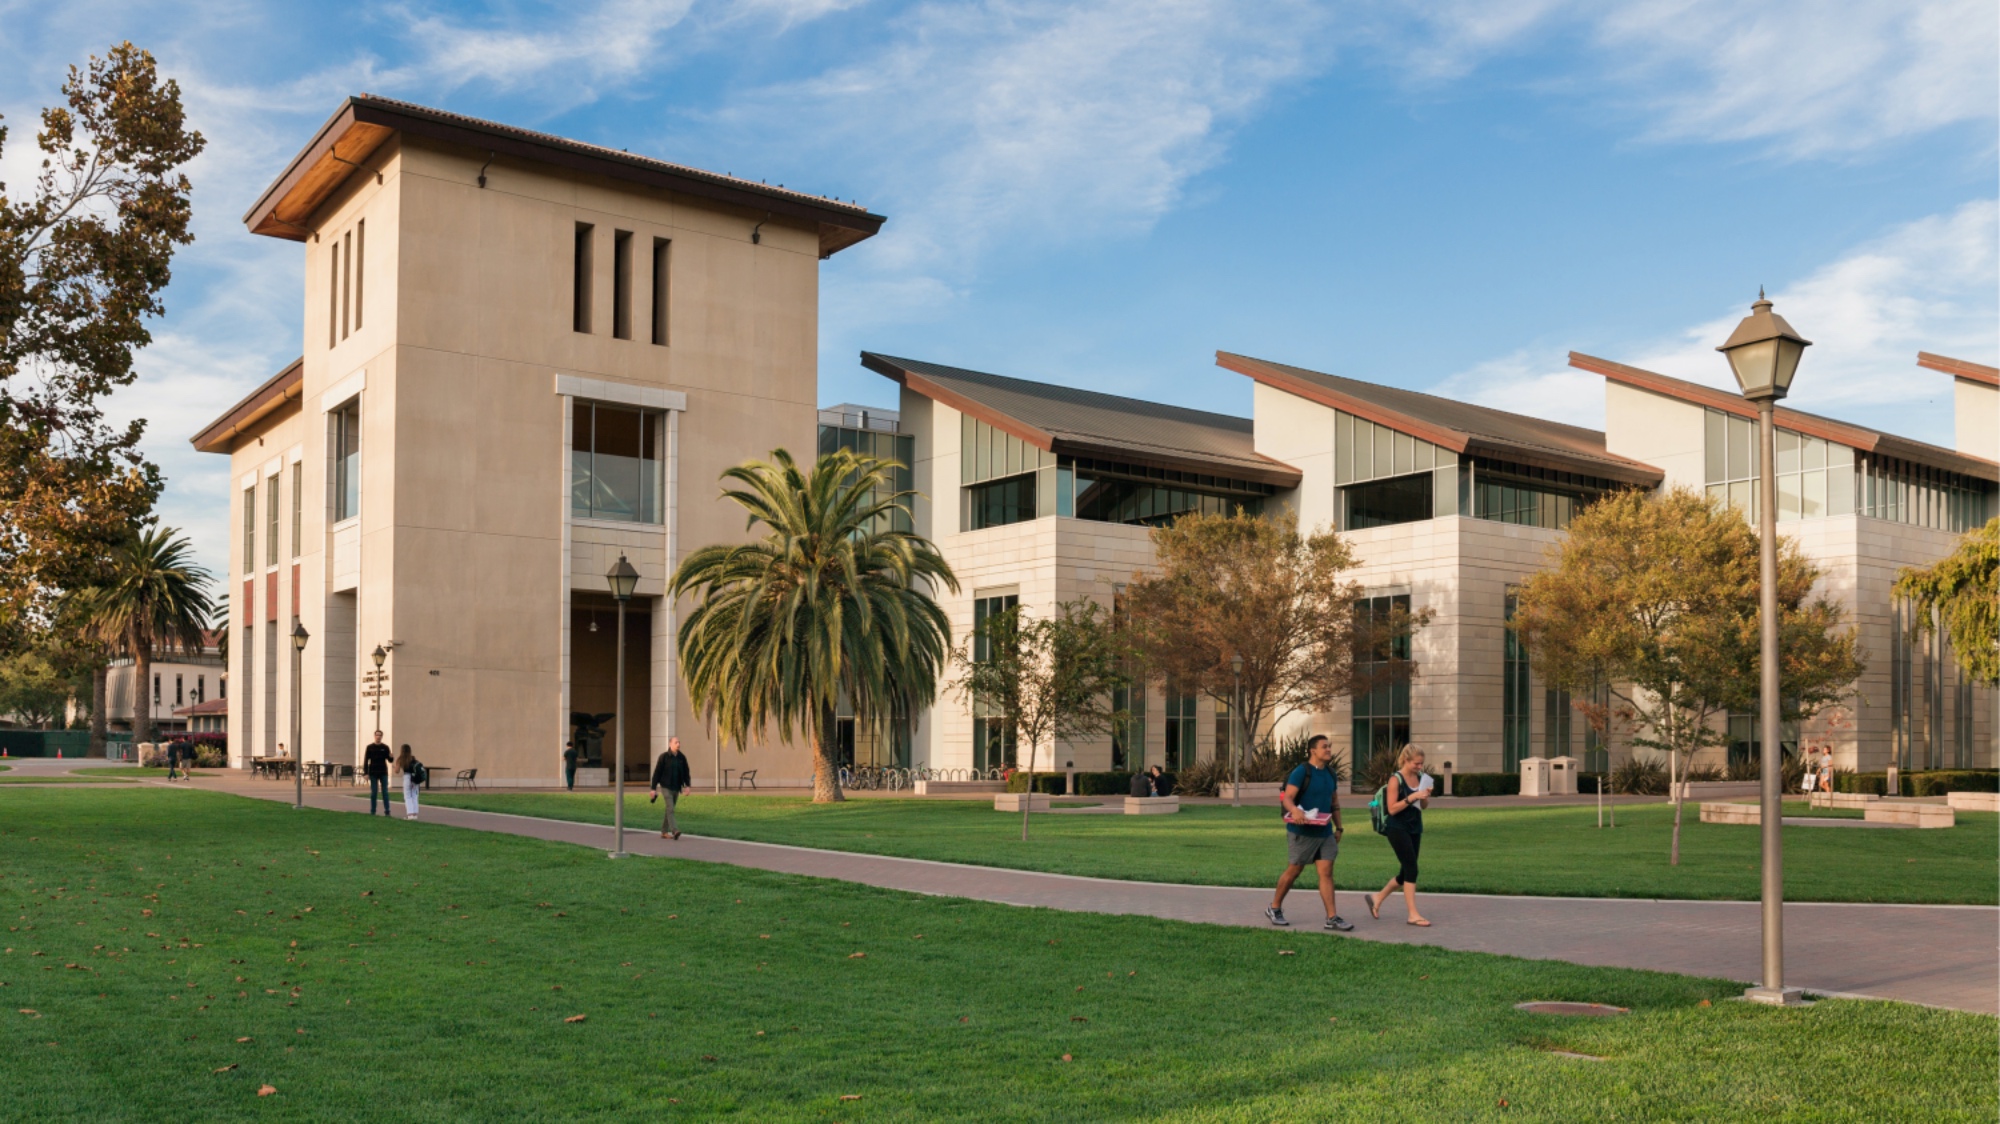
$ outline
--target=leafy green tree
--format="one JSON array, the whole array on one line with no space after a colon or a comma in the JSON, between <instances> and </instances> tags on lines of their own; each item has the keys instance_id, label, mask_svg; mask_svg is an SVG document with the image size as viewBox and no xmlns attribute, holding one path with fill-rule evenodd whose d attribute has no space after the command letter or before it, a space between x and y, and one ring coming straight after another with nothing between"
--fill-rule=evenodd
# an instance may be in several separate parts
<instances>
[{"instance_id":1,"label":"leafy green tree","mask_svg":"<svg viewBox=\"0 0 2000 1124\"><path fill-rule=\"evenodd\" d=\"M1339 699L1369 690L1381 681L1406 681L1417 672L1415 662L1404 658L1356 659L1360 654L1390 653L1431 618L1429 611L1397 611L1381 619L1355 612L1364 589L1345 575L1358 564L1350 547L1336 531L1302 534L1290 510L1255 516L1240 511L1232 515L1188 514L1152 531L1155 570L1135 576L1123 592L1123 610L1134 647L1148 671L1234 707L1237 678L1234 662L1240 656L1244 742L1253 742L1288 714L1325 712Z\"/></svg>"},{"instance_id":2,"label":"leafy green tree","mask_svg":"<svg viewBox=\"0 0 2000 1124\"><path fill-rule=\"evenodd\" d=\"M178 647L200 650L204 625L212 618L213 608L207 592L210 575L194 563L192 546L172 528L145 529L115 550L105 582L87 595L88 610L96 635L107 643L124 647L134 659L134 742L156 741L150 699L151 666L157 650Z\"/></svg>"},{"instance_id":3,"label":"leafy green tree","mask_svg":"<svg viewBox=\"0 0 2000 1124\"><path fill-rule=\"evenodd\" d=\"M1601 732L1615 715L1633 726L1632 744L1668 755L1676 809L1669 862L1679 864L1682 758L1726 743L1716 719L1756 705L1759 651L1759 541L1738 509L1716 507L1693 489L1675 488L1657 496L1631 490L1600 499L1574 518L1564 539L1549 549L1549 568L1528 578L1520 588L1513 627L1528 649L1531 662L1549 684L1585 698L1598 684L1609 684L1612 706L1584 710ZM1822 572L1789 540L1780 540L1779 570L1781 714L1788 720L1806 719L1846 697L1863 667L1839 603L1811 593Z\"/></svg>"},{"instance_id":4,"label":"leafy green tree","mask_svg":"<svg viewBox=\"0 0 2000 1124\"><path fill-rule=\"evenodd\" d=\"M1014 725L1017 744L1027 746L1029 776L1034 776L1038 750L1046 741L1053 755L1056 743L1104 735L1121 715L1111 706L1112 693L1128 684L1123 669L1128 647L1104 609L1094 601L1082 599L1059 604L1051 616L1031 617L1018 605L986 619L979 634L953 654L962 672L953 686L968 702L979 700L1001 711ZM1022 839L1028 838L1028 819L1033 799L1023 802Z\"/></svg>"},{"instance_id":5,"label":"leafy green tree","mask_svg":"<svg viewBox=\"0 0 2000 1124\"><path fill-rule=\"evenodd\" d=\"M89 573L121 534L149 510L161 487L160 473L139 454L142 421L119 427L106 423L99 403L113 390L134 381L133 353L151 341L146 321L161 314L174 250L191 242L191 183L180 169L204 148L203 137L188 129L177 83L159 78L152 55L125 42L70 73L62 88L63 104L43 109L36 141L43 158L31 191L8 194L0 184L0 623L17 629L41 627L64 590L88 584ZM8 132L0 126L0 155Z\"/></svg>"},{"instance_id":6,"label":"leafy green tree","mask_svg":"<svg viewBox=\"0 0 2000 1124\"><path fill-rule=\"evenodd\" d=\"M37 650L20 651L0 661L0 712L27 726L46 729L60 726L74 689L72 682L48 656Z\"/></svg>"},{"instance_id":7,"label":"leafy green tree","mask_svg":"<svg viewBox=\"0 0 2000 1124\"><path fill-rule=\"evenodd\" d=\"M1941 620L1959 665L1972 679L1990 686L2000 685L2000 516L1964 536L1953 553L1926 568L1906 568L1899 573L1894 592L1913 601L1918 631L1930 630L1934 611Z\"/></svg>"},{"instance_id":8,"label":"leafy green tree","mask_svg":"<svg viewBox=\"0 0 2000 1124\"><path fill-rule=\"evenodd\" d=\"M737 746L772 726L787 745L799 734L813 739L815 803L843 800L834 754L836 704L845 698L859 720L884 727L894 715L914 715L933 702L950 649L949 622L929 591L939 584L956 591L956 578L933 544L914 533L893 529L895 512L907 512L912 493L894 490L893 462L840 450L821 456L808 474L781 448L767 462L749 462L724 471L722 495L748 512L747 529L765 528L762 539L739 545L710 545L688 555L673 576L671 595L699 598L679 629L678 645L693 705Z\"/></svg>"}]
</instances>

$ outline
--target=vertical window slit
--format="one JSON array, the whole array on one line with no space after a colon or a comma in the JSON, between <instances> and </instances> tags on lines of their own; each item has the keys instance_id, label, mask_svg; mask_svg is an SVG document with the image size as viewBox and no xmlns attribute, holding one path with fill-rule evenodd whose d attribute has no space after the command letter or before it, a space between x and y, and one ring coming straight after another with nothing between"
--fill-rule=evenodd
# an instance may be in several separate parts
<instances>
[{"instance_id":1,"label":"vertical window slit","mask_svg":"<svg viewBox=\"0 0 2000 1124\"><path fill-rule=\"evenodd\" d=\"M651 342L656 345L668 345L668 300L669 292L668 269L670 240L655 237L652 248Z\"/></svg>"},{"instance_id":2,"label":"vertical window slit","mask_svg":"<svg viewBox=\"0 0 2000 1124\"><path fill-rule=\"evenodd\" d=\"M576 223L575 230L573 273L573 330L580 333L591 333L591 324L592 238L594 227L586 223Z\"/></svg>"},{"instance_id":3,"label":"vertical window slit","mask_svg":"<svg viewBox=\"0 0 2000 1124\"><path fill-rule=\"evenodd\" d=\"M613 332L614 338L628 340L632 337L631 326L632 232L619 230L614 233L614 269Z\"/></svg>"}]
</instances>

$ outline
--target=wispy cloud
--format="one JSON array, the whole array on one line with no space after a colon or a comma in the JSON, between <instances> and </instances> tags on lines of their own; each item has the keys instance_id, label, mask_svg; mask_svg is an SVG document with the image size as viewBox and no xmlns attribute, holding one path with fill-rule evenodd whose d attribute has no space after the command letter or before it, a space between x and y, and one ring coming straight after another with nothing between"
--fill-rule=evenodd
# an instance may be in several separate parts
<instances>
[{"instance_id":1,"label":"wispy cloud","mask_svg":"<svg viewBox=\"0 0 2000 1124\"><path fill-rule=\"evenodd\" d=\"M1927 350L1991 363L2000 357L2000 327L1994 319L1993 295L2000 286L2000 200L1986 199L1897 227L1770 294L1776 308L1815 345L1807 352L1790 405L1949 446L1953 442L1949 379L1915 368L1915 352ZM1596 427L1603 423L1602 379L1566 368L1563 346L1527 348L1486 362L1446 379L1436 391L1480 404ZM1713 318L1607 358L1724 389L1733 389L1728 369L1714 348L1748 311L1749 294L1739 308L1719 309Z\"/></svg>"},{"instance_id":2,"label":"wispy cloud","mask_svg":"<svg viewBox=\"0 0 2000 1124\"><path fill-rule=\"evenodd\" d=\"M1434 38L1406 48L1411 72L1430 80L1456 79L1494 56L1545 44L1551 35L1575 34L1589 50L1577 52L1577 65L1545 76L1551 85L1581 98L1614 100L1640 115L1642 136L1671 141L1772 141L1780 154L1795 158L1853 155L1888 142L1967 122L1991 122L2000 112L1994 93L2000 70L2000 9L1987 0L1849 0L1836 6L1813 0L1779 0L1751 5L1723 0L1646 0L1610 5L1573 0L1534 0L1501 6L1474 0L1451 0L1414 9Z\"/></svg>"}]
</instances>

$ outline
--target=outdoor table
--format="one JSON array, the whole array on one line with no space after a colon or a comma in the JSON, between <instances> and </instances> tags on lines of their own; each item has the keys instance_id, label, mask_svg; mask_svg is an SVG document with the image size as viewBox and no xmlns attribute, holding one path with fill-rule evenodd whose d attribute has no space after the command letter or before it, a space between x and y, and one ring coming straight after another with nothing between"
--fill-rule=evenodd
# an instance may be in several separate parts
<instances>
[{"instance_id":1,"label":"outdoor table","mask_svg":"<svg viewBox=\"0 0 2000 1124\"><path fill-rule=\"evenodd\" d=\"M720 791L728 789L729 775L736 770L730 768L726 768L722 770L722 783Z\"/></svg>"},{"instance_id":2,"label":"outdoor table","mask_svg":"<svg viewBox=\"0 0 2000 1124\"><path fill-rule=\"evenodd\" d=\"M425 781L421 787L427 791L431 788L434 780L441 772L449 773L449 766L424 764L427 771Z\"/></svg>"}]
</instances>

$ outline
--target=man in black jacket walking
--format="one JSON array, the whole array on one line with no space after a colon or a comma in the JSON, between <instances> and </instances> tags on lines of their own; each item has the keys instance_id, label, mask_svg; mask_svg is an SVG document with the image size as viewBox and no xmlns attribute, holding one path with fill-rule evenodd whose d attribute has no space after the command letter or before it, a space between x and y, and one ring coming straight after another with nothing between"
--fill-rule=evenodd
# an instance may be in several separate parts
<instances>
[{"instance_id":1,"label":"man in black jacket walking","mask_svg":"<svg viewBox=\"0 0 2000 1124\"><path fill-rule=\"evenodd\" d=\"M383 740L382 732L377 730L373 741L365 748L363 758L363 771L369 782L370 798L369 815L375 815L377 797L379 793L382 816L390 816L389 775L391 752Z\"/></svg>"},{"instance_id":2,"label":"man in black jacket walking","mask_svg":"<svg viewBox=\"0 0 2000 1124\"><path fill-rule=\"evenodd\" d=\"M682 790L692 786L691 773L687 760L680 750L680 739L676 736L669 739L668 750L656 762L651 779L652 799L658 800L664 789L666 797L661 837L677 840L680 836L675 817L675 807Z\"/></svg>"}]
</instances>

